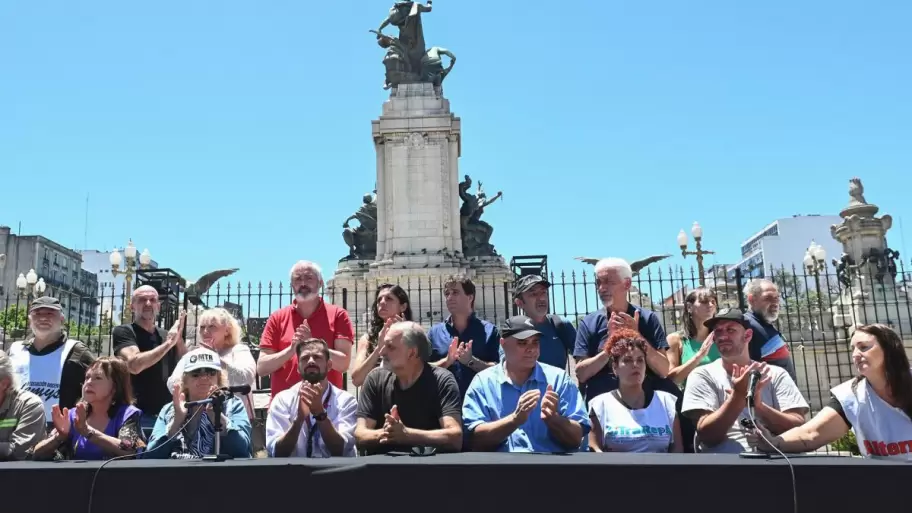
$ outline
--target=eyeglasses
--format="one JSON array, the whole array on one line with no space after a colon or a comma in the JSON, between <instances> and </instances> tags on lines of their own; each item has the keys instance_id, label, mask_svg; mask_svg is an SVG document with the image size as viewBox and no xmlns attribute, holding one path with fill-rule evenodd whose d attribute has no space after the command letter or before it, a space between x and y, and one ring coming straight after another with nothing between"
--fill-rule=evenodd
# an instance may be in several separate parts
<instances>
[{"instance_id":1,"label":"eyeglasses","mask_svg":"<svg viewBox=\"0 0 912 513\"><path fill-rule=\"evenodd\" d=\"M211 369L197 369L190 372L189 375L193 378L197 378L202 376L213 377L217 375L218 371Z\"/></svg>"}]
</instances>

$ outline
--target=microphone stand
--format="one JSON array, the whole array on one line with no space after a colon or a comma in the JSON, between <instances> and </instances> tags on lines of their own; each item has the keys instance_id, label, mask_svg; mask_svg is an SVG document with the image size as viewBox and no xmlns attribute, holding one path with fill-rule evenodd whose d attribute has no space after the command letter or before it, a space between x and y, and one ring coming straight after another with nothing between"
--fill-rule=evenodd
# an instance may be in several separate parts
<instances>
[{"instance_id":1,"label":"microphone stand","mask_svg":"<svg viewBox=\"0 0 912 513\"><path fill-rule=\"evenodd\" d=\"M217 462L225 461L233 458L232 456L221 453L221 442L220 444L222 426L222 422L221 418L224 407L224 403L226 396L219 392L216 396L212 397L212 402L214 417L214 427L215 431L214 448L214 454L205 456L201 459L204 461Z\"/></svg>"},{"instance_id":2,"label":"microphone stand","mask_svg":"<svg viewBox=\"0 0 912 513\"><path fill-rule=\"evenodd\" d=\"M769 459L770 455L766 453L758 451L755 446L748 451L744 451L739 454L740 458L753 459ZM753 399L754 390L751 389L747 398L749 415L751 425L755 424L754 420L756 417L754 407L754 397Z\"/></svg>"}]
</instances>

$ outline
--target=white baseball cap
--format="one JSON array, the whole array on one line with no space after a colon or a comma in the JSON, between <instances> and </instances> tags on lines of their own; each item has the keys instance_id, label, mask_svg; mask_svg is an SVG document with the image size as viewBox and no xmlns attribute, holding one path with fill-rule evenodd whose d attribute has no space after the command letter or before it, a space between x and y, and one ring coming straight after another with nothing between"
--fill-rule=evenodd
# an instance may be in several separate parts
<instances>
[{"instance_id":1,"label":"white baseball cap","mask_svg":"<svg viewBox=\"0 0 912 513\"><path fill-rule=\"evenodd\" d=\"M197 348L187 353L187 359L183 370L184 374L198 369L202 369L206 368L216 370L221 370L221 364L219 355L213 351L205 348Z\"/></svg>"}]
</instances>

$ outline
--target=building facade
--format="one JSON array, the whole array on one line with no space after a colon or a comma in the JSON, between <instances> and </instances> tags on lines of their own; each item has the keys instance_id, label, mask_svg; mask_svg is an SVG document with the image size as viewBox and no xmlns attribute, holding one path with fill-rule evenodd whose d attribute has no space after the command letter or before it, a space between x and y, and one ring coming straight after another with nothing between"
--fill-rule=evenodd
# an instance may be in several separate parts
<instances>
[{"instance_id":1,"label":"building facade","mask_svg":"<svg viewBox=\"0 0 912 513\"><path fill-rule=\"evenodd\" d=\"M773 267L777 270L784 266L790 273L793 267L799 273L803 272L803 259L806 251L812 240L823 247L827 253L827 265L831 267L830 272L833 272L831 260L840 256L843 248L830 234L830 227L841 222L841 217L834 215L808 215L777 219L749 238L741 246L741 261L727 268L728 279L734 279L736 270L740 268L744 278L761 277L770 277L770 268Z\"/></svg>"},{"instance_id":2,"label":"building facade","mask_svg":"<svg viewBox=\"0 0 912 513\"><path fill-rule=\"evenodd\" d=\"M0 268L0 282L9 301L14 302L17 293L16 280L20 274L26 274L33 268L39 278L43 278L47 288L44 294L59 298L65 315L69 321L79 324L95 324L98 313L98 281L95 273L83 269L81 254L58 243L39 235L19 236L12 233L10 227L0 225L0 254L7 254L5 268Z\"/></svg>"}]
</instances>

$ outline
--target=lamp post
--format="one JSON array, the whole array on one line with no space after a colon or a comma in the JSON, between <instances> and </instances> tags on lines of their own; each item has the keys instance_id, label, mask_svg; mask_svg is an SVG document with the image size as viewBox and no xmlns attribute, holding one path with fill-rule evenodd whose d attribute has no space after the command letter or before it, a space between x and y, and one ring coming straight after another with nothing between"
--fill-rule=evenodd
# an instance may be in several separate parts
<instances>
[{"instance_id":1,"label":"lamp post","mask_svg":"<svg viewBox=\"0 0 912 513\"><path fill-rule=\"evenodd\" d=\"M702 247L702 240L703 234L702 227L695 221L692 227L691 232L695 240L696 251L687 251L688 241L688 237L682 228L677 237L677 242L682 252L682 256L686 258L689 255L696 256L698 268L700 286L705 288L705 274L703 260L703 255L715 253L711 250L704 250Z\"/></svg>"},{"instance_id":2,"label":"lamp post","mask_svg":"<svg viewBox=\"0 0 912 513\"><path fill-rule=\"evenodd\" d=\"M39 297L43 295L46 290L46 284L43 278L39 278L33 268L26 274L20 274L16 281L16 285L20 297L23 298Z\"/></svg>"},{"instance_id":3,"label":"lamp post","mask_svg":"<svg viewBox=\"0 0 912 513\"><path fill-rule=\"evenodd\" d=\"M807 249L803 259L804 265L808 272L814 275L817 294L817 301L818 311L822 316L823 308L822 295L820 277L820 273L826 269L826 250L812 239L810 246ZM829 302L829 293L827 295Z\"/></svg>"},{"instance_id":4,"label":"lamp post","mask_svg":"<svg viewBox=\"0 0 912 513\"><path fill-rule=\"evenodd\" d=\"M127 322L132 300L132 282L137 270L146 268L151 263L151 256L148 249L144 249L139 256L137 266L137 249L130 238L127 246L124 250L123 257L117 249L112 252L109 258L112 269L112 275L115 276L122 273L125 277L124 298L124 307L122 313L121 322L125 324ZM125 270L121 271L120 267L124 262L124 257L126 260Z\"/></svg>"}]
</instances>

